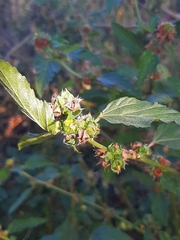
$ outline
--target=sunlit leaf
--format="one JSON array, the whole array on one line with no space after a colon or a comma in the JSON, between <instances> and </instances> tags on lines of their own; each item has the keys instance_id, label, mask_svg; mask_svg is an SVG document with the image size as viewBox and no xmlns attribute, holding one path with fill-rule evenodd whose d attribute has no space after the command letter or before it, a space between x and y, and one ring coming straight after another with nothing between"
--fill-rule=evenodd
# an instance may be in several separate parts
<instances>
[{"instance_id":1,"label":"sunlit leaf","mask_svg":"<svg viewBox=\"0 0 180 240\"><path fill-rule=\"evenodd\" d=\"M18 145L18 149L21 150L21 149L30 145L37 144L39 144L48 139L53 137L54 135L50 133L37 134L33 134L29 133L25 135L19 140Z\"/></svg>"},{"instance_id":2,"label":"sunlit leaf","mask_svg":"<svg viewBox=\"0 0 180 240\"><path fill-rule=\"evenodd\" d=\"M19 232L25 229L37 227L38 226L45 223L47 220L45 218L35 217L28 217L30 218L25 218L13 220L9 225L8 228L9 233Z\"/></svg>"},{"instance_id":3,"label":"sunlit leaf","mask_svg":"<svg viewBox=\"0 0 180 240\"><path fill-rule=\"evenodd\" d=\"M145 80L146 80L147 76L151 74L154 70L155 71L157 65L159 61L158 56L150 51L145 51L141 57L139 61L138 68L139 71L136 84L138 86L136 87L141 87Z\"/></svg>"},{"instance_id":4,"label":"sunlit leaf","mask_svg":"<svg viewBox=\"0 0 180 240\"><path fill-rule=\"evenodd\" d=\"M115 35L119 40L121 43L127 50L130 54L139 55L141 55L143 53L144 49L143 43L141 41L134 33L126 29L120 25L116 23L113 23L112 26L113 31Z\"/></svg>"},{"instance_id":5,"label":"sunlit leaf","mask_svg":"<svg viewBox=\"0 0 180 240\"><path fill-rule=\"evenodd\" d=\"M24 76L23 76L18 72L16 68L13 67L8 63L2 60L0 60L0 82L14 99L16 101L20 108L23 113L27 115L30 119L37 123L41 128L54 134L58 132L57 128L55 126L54 119L51 107L50 106L46 101L42 101L35 97L35 95L34 90L31 89L29 84Z\"/></svg>"},{"instance_id":6,"label":"sunlit leaf","mask_svg":"<svg viewBox=\"0 0 180 240\"><path fill-rule=\"evenodd\" d=\"M168 124L163 124L159 125L154 135L153 142L154 140L154 143L167 146L170 148L175 149L180 149L180 126L174 123L170 123Z\"/></svg>"},{"instance_id":7,"label":"sunlit leaf","mask_svg":"<svg viewBox=\"0 0 180 240\"><path fill-rule=\"evenodd\" d=\"M8 213L11 214L26 200L32 191L32 188L27 188L29 189L25 189L16 200L11 206L9 209Z\"/></svg>"},{"instance_id":8,"label":"sunlit leaf","mask_svg":"<svg viewBox=\"0 0 180 240\"><path fill-rule=\"evenodd\" d=\"M136 127L149 127L152 122L156 120L157 121L161 121L167 123L175 121L178 124L180 124L180 113L172 109L157 103L150 103L145 101L141 101L134 98L123 97L123 98L118 99L109 103L105 109L104 109L100 115L100 118L102 118L106 120L111 123L116 124L122 123L126 125L132 125Z\"/></svg>"},{"instance_id":9,"label":"sunlit leaf","mask_svg":"<svg viewBox=\"0 0 180 240\"><path fill-rule=\"evenodd\" d=\"M112 239L114 240L118 240L122 239L123 240L132 240L132 238L130 238L127 234L120 230L109 226L107 225L103 225L97 228L92 232L91 239L94 240L108 240Z\"/></svg>"}]
</instances>

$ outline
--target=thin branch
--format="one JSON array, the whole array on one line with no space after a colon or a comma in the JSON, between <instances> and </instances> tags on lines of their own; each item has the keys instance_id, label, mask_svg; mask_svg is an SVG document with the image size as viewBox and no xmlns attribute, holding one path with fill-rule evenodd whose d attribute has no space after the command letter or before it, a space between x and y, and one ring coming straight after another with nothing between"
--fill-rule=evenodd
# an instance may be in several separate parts
<instances>
[{"instance_id":1,"label":"thin branch","mask_svg":"<svg viewBox=\"0 0 180 240\"><path fill-rule=\"evenodd\" d=\"M138 19L140 23L141 25L142 23L142 21L139 9L138 2L137 0L134 0L135 8Z\"/></svg>"},{"instance_id":2,"label":"thin branch","mask_svg":"<svg viewBox=\"0 0 180 240\"><path fill-rule=\"evenodd\" d=\"M82 78L82 75L78 73L77 73L70 68L64 61L58 61L60 64L61 65L69 72L74 75L78 77L78 78Z\"/></svg>"},{"instance_id":3,"label":"thin branch","mask_svg":"<svg viewBox=\"0 0 180 240\"><path fill-rule=\"evenodd\" d=\"M99 144L99 143L92 139L91 138L88 142L95 147L99 148L100 149L107 150L107 148L103 145Z\"/></svg>"},{"instance_id":4,"label":"thin branch","mask_svg":"<svg viewBox=\"0 0 180 240\"><path fill-rule=\"evenodd\" d=\"M180 19L180 14L178 13L176 13L168 9L161 9L170 16L178 20Z\"/></svg>"},{"instance_id":5,"label":"thin branch","mask_svg":"<svg viewBox=\"0 0 180 240\"><path fill-rule=\"evenodd\" d=\"M149 165L153 165L151 166L157 167L161 169L166 172L173 173L171 174L179 175L180 173L174 169L169 167L164 166L158 162L148 159L144 157L145 158L137 159L135 160L141 162L148 164Z\"/></svg>"},{"instance_id":6,"label":"thin branch","mask_svg":"<svg viewBox=\"0 0 180 240\"><path fill-rule=\"evenodd\" d=\"M77 194L71 193L61 188L57 187L52 184L51 183L42 181L35 178L27 173L23 171L16 171L19 173L23 176L27 178L31 181L35 183L36 184L38 184L55 191L66 196L73 198L82 202L102 212L104 212L104 207L101 206L95 203L91 202ZM133 229L134 229L138 232L142 234L144 234L144 231L140 228L136 226L131 222L120 216L119 215L116 211L115 209L109 208L109 210L112 210L114 214L113 217L118 220L122 222L123 222L129 226Z\"/></svg>"},{"instance_id":7,"label":"thin branch","mask_svg":"<svg viewBox=\"0 0 180 240\"><path fill-rule=\"evenodd\" d=\"M32 34L30 34L27 36L21 41L13 47L8 51L5 57L6 61L9 61L10 56L16 51L20 48L32 38Z\"/></svg>"}]
</instances>

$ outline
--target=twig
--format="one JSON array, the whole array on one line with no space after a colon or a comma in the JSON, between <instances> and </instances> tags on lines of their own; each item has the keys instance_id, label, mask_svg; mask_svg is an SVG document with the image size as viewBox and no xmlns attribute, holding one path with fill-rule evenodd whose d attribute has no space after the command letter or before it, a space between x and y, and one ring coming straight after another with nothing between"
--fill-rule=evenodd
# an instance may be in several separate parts
<instances>
[{"instance_id":1,"label":"twig","mask_svg":"<svg viewBox=\"0 0 180 240\"><path fill-rule=\"evenodd\" d=\"M31 181L32 181L36 184L38 184L55 191L60 193L71 198L77 199L78 200L98 210L102 212L104 211L104 207L101 206L95 203L91 202L77 194L71 193L65 190L55 186L52 184L51 183L42 181L35 178L27 173L26 172L17 170L17 172L21 174L23 176L27 178ZM131 222L120 216L119 215L116 211L115 209L109 208L112 209L114 214L113 217L118 220L122 222L123 222L129 226L133 229L134 229L138 232L142 234L144 234L144 230L136 226Z\"/></svg>"},{"instance_id":2,"label":"twig","mask_svg":"<svg viewBox=\"0 0 180 240\"><path fill-rule=\"evenodd\" d=\"M180 19L180 14L178 13L176 13L170 10L166 9L161 9L170 16L178 20Z\"/></svg>"},{"instance_id":3,"label":"twig","mask_svg":"<svg viewBox=\"0 0 180 240\"><path fill-rule=\"evenodd\" d=\"M107 148L103 145L99 144L99 143L92 139L91 138L88 142L95 147L99 148L100 149L107 150Z\"/></svg>"},{"instance_id":4,"label":"twig","mask_svg":"<svg viewBox=\"0 0 180 240\"><path fill-rule=\"evenodd\" d=\"M134 0L135 8L138 19L140 23L141 25L142 23L142 21L139 9L138 5L138 1L136 0Z\"/></svg>"},{"instance_id":5,"label":"twig","mask_svg":"<svg viewBox=\"0 0 180 240\"><path fill-rule=\"evenodd\" d=\"M27 36L21 41L9 50L6 55L5 58L6 61L9 61L11 55L21 47L32 38L32 34L30 34Z\"/></svg>"},{"instance_id":6,"label":"twig","mask_svg":"<svg viewBox=\"0 0 180 240\"><path fill-rule=\"evenodd\" d=\"M166 172L173 173L171 174L179 175L179 172L172 168L164 166L161 164L155 161L148 159L144 157L145 158L137 159L135 160L141 162L154 166L155 167L157 167L161 169Z\"/></svg>"},{"instance_id":7,"label":"twig","mask_svg":"<svg viewBox=\"0 0 180 240\"><path fill-rule=\"evenodd\" d=\"M78 77L78 78L82 78L82 75L79 74L74 71L63 61L58 61L60 64L61 65L69 72L74 75Z\"/></svg>"}]
</instances>

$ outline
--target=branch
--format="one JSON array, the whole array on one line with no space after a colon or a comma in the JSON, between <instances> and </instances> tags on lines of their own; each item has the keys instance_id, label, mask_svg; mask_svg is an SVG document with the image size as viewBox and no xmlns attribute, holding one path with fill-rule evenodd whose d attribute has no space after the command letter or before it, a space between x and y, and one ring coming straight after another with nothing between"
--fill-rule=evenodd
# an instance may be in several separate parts
<instances>
[{"instance_id":1,"label":"branch","mask_svg":"<svg viewBox=\"0 0 180 240\"><path fill-rule=\"evenodd\" d=\"M101 206L95 203L89 201L77 194L71 193L61 188L57 187L52 184L51 183L42 181L35 178L27 173L26 172L17 170L16 172L21 174L23 176L27 178L31 181L32 181L36 184L42 185L43 186L47 188L55 191L59 193L69 197L72 198L77 199L83 203L88 205L102 212L104 212L104 207ZM144 231L140 228L136 226L131 222L120 216L119 215L116 211L115 209L109 208L109 210L113 210L114 215L112 216L116 219L130 226L138 232L142 234L144 234Z\"/></svg>"}]
</instances>

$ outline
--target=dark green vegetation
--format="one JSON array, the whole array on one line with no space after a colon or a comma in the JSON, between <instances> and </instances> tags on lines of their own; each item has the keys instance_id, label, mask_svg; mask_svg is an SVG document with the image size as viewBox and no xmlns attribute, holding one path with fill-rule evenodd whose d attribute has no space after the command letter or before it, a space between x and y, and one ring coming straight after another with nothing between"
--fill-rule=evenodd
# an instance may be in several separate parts
<instances>
[{"instance_id":1,"label":"dark green vegetation","mask_svg":"<svg viewBox=\"0 0 180 240\"><path fill-rule=\"evenodd\" d=\"M2 43L0 66L1 99L0 112L1 161L0 178L0 239L61 240L67 239L78 240L107 240L111 239L136 240L176 240L180 239L179 224L180 204L179 200L180 192L179 182L180 178L180 166L179 162L180 152L180 109L179 105L180 91L179 57L177 53L179 49L180 24L175 13L179 9L174 0L170 5L169 1L159 2L109 0L101 1L71 1L37 0L26 5L21 2L19 14L12 5L11 24L11 34L17 32L20 41L7 51L6 41ZM2 34L9 24L2 13ZM25 53L18 55L19 49L27 51L28 59ZM22 18L22 23L17 17L18 13ZM13 37L10 42L16 41ZM27 22L26 28L23 21ZM29 14L24 13L28 10Z\"/></svg>"}]
</instances>

